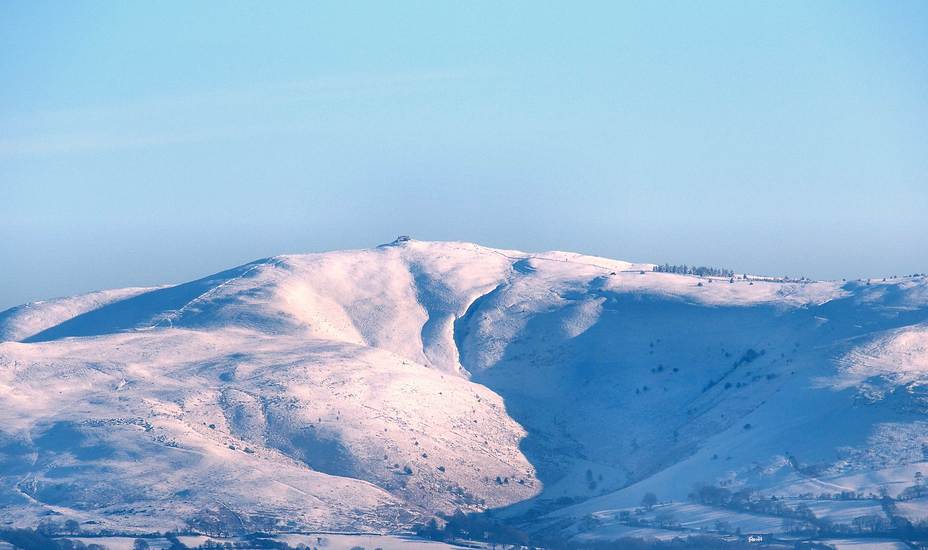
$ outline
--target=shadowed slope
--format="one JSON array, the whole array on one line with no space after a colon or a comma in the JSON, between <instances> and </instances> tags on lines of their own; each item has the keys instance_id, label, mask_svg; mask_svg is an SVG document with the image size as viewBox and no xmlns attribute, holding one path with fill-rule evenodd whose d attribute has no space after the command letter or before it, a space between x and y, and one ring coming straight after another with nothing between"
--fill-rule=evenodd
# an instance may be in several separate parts
<instances>
[{"instance_id":1,"label":"shadowed slope","mask_svg":"<svg viewBox=\"0 0 928 550\"><path fill-rule=\"evenodd\" d=\"M108 304L79 315L22 340L27 343L44 342L70 337L94 336L137 329L170 326L174 318L181 315L186 307L190 307L191 303L230 281L246 275L256 268L268 264L269 260L259 260L191 282L175 286L154 290L135 296Z\"/></svg>"}]
</instances>

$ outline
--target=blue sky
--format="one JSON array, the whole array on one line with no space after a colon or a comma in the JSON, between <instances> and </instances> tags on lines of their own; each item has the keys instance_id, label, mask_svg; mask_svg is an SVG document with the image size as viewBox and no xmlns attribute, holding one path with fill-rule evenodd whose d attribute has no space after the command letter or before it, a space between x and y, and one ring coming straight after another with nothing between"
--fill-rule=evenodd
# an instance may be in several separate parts
<instances>
[{"instance_id":1,"label":"blue sky","mask_svg":"<svg viewBox=\"0 0 928 550\"><path fill-rule=\"evenodd\" d=\"M566 249L637 261L713 264L754 272L832 278L928 271L928 3L920 1L547 3L449 2L374 3L76 2L19 1L0 7L0 306L101 288L179 282L266 255L372 246L406 233L422 239L475 241L493 246L527 249Z\"/></svg>"}]
</instances>

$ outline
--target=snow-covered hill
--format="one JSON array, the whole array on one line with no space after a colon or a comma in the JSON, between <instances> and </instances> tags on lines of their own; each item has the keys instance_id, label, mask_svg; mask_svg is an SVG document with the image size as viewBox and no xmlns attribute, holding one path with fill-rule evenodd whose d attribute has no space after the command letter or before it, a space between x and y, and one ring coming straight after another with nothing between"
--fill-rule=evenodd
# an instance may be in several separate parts
<instances>
[{"instance_id":1,"label":"snow-covered hill","mask_svg":"<svg viewBox=\"0 0 928 550\"><path fill-rule=\"evenodd\" d=\"M620 511L636 507L647 492L672 503L680 517L705 513L687 497L699 484L795 499L845 492L901 495L928 471L928 279L915 277L866 282L782 282L757 278L713 278L652 272L652 266L560 252L531 254L467 244L405 241L366 250L271 257L182 285L112 291L21 306L0 314L0 518L12 525L34 525L47 516L81 521L86 529L242 531L258 529L396 531L441 512L500 509L503 516L537 518L537 523L591 538L620 532ZM904 502L913 518L921 509L917 498Z\"/></svg>"}]
</instances>

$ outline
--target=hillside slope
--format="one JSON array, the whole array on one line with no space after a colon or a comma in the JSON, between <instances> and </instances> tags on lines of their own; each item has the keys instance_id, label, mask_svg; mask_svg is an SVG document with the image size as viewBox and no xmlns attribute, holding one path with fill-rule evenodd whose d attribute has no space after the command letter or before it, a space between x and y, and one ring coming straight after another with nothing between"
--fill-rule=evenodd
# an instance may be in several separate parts
<instances>
[{"instance_id":1,"label":"hillside slope","mask_svg":"<svg viewBox=\"0 0 928 550\"><path fill-rule=\"evenodd\" d=\"M847 490L900 495L927 466L924 391L928 361L928 281L921 277L852 283L705 278L652 272L652 266L559 252L529 254L468 244L408 241L372 249L268 258L182 285L108 292L94 297L26 305L0 315L0 517L15 525L35 524L46 515L84 522L86 527L141 531L191 528L207 531L346 529L392 532L441 512L492 509L608 537L610 511L636 506L647 491L666 501L684 502L697 484L720 485L788 498Z\"/></svg>"}]
</instances>

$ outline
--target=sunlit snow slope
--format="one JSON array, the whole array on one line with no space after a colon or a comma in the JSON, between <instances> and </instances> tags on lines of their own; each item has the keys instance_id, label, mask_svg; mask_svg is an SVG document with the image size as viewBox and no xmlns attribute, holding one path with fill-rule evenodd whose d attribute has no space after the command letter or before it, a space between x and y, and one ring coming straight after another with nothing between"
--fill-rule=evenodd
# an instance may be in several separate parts
<instances>
[{"instance_id":1,"label":"sunlit snow slope","mask_svg":"<svg viewBox=\"0 0 928 550\"><path fill-rule=\"evenodd\" d=\"M81 521L86 528L144 531L190 528L211 531L346 529L380 531L399 530L439 512L493 508L574 517L636 504L646 491L679 502L699 483L745 486L783 496L866 487L903 491L928 454L925 383L928 379L928 283L923 277L848 283L712 279L651 272L651 266L558 252L530 254L468 244L407 241L365 250L272 257L181 285L107 292L22 306L0 314L0 409L0 522L33 526L45 515Z\"/></svg>"}]
</instances>

